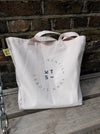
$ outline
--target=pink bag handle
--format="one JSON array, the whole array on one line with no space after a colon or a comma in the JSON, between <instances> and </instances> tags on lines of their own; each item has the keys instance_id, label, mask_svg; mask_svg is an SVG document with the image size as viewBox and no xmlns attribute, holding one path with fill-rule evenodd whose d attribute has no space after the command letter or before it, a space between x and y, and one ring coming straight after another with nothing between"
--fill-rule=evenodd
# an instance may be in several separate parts
<instances>
[{"instance_id":1,"label":"pink bag handle","mask_svg":"<svg viewBox=\"0 0 100 134\"><path fill-rule=\"evenodd\" d=\"M52 37L49 37L49 36L43 36L43 35L45 35L45 34L52 34L53 33L54 34L60 35L60 33L46 30L37 33L34 37L37 41L55 41L56 39ZM43 37L42 37L43 36Z\"/></svg>"},{"instance_id":2,"label":"pink bag handle","mask_svg":"<svg viewBox=\"0 0 100 134\"><path fill-rule=\"evenodd\" d=\"M60 35L60 36L59 37L58 41L59 40L63 40L63 41L67 39L70 40L74 37L80 36L79 35L79 34L75 32L68 32L61 34L61 35L60 34L60 33L46 30L43 31L39 32L34 36L35 41L36 40L39 41L47 42L45 41L55 41L56 39L52 37L47 36L43 36L43 35L48 34L53 34L51 33L59 35Z\"/></svg>"},{"instance_id":3,"label":"pink bag handle","mask_svg":"<svg viewBox=\"0 0 100 134\"><path fill-rule=\"evenodd\" d=\"M64 40L71 37L75 37L79 36L79 34L75 32L68 32L61 34L59 38L59 40Z\"/></svg>"},{"instance_id":4,"label":"pink bag handle","mask_svg":"<svg viewBox=\"0 0 100 134\"><path fill-rule=\"evenodd\" d=\"M45 30L40 32L39 32L33 37L37 38L35 37L40 37L46 34L53 34L51 33L60 35L60 33L47 30Z\"/></svg>"}]
</instances>

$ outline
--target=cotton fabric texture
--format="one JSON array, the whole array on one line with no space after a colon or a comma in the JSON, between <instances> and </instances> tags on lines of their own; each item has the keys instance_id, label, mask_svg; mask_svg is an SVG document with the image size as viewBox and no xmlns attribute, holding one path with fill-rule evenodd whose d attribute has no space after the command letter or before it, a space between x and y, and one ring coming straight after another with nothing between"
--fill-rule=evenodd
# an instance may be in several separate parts
<instances>
[{"instance_id":1,"label":"cotton fabric texture","mask_svg":"<svg viewBox=\"0 0 100 134\"><path fill-rule=\"evenodd\" d=\"M6 38L6 39L11 55L13 61L15 66L16 75L16 79L18 86L18 102L19 108L20 110L31 109L36 109L55 108L68 107L80 105L82 104L82 95L80 85L80 70L83 54L85 48L86 38L85 36L80 36L75 32L69 32L61 34L54 32L45 30L38 33L32 38L30 39L25 39L14 37L10 37ZM52 37L46 35L51 33L60 35L59 36L58 40ZM71 37L77 37L70 40L67 40Z\"/></svg>"}]
</instances>

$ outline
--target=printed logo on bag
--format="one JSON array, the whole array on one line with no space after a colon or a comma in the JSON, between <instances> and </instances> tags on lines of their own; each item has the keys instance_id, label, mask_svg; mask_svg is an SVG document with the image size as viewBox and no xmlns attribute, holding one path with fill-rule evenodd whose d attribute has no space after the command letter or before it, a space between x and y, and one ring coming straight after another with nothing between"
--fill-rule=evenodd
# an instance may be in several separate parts
<instances>
[{"instance_id":1,"label":"printed logo on bag","mask_svg":"<svg viewBox=\"0 0 100 134\"><path fill-rule=\"evenodd\" d=\"M45 80L49 80L51 77L51 79L55 77L54 76L53 71L54 73L53 69L49 69L51 70L45 70L44 72L45 76Z\"/></svg>"},{"instance_id":2,"label":"printed logo on bag","mask_svg":"<svg viewBox=\"0 0 100 134\"><path fill-rule=\"evenodd\" d=\"M47 59L46 62L46 68L42 71L41 76L41 78L40 78L35 74L33 75L35 83L41 90L49 91L50 89L50 91L53 90L53 91L61 88L64 82L64 68L62 64L56 60L51 59ZM59 76L61 77L58 77Z\"/></svg>"}]
</instances>

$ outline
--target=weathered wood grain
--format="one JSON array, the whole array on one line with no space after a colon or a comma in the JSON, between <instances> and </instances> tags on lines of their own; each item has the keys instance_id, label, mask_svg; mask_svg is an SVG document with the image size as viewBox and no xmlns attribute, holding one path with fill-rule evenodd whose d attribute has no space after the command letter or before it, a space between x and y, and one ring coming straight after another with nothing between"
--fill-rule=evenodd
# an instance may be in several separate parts
<instances>
[{"instance_id":1,"label":"weathered wood grain","mask_svg":"<svg viewBox=\"0 0 100 134\"><path fill-rule=\"evenodd\" d=\"M67 108L61 109L56 109L48 110L32 114L21 117L16 118L12 120L10 120L10 126L11 124L9 131L10 132L9 134L46 134L84 134L84 133L97 128L100 127L100 97L98 97L96 98L90 99L85 101L84 105L80 107Z\"/></svg>"},{"instance_id":2,"label":"weathered wood grain","mask_svg":"<svg viewBox=\"0 0 100 134\"><path fill-rule=\"evenodd\" d=\"M18 134L23 133L28 134L26 133L34 134L32 133L41 134L86 134L99 134L100 130L100 129L95 129L99 127L100 127L100 117L99 119L100 111L100 97L95 98L95 97L99 95L100 96L100 79L99 74L97 78L94 74L91 78L90 76L91 79L87 79L89 78L89 76L85 76L81 77L81 86L83 95L85 98L91 96L90 97L94 99L85 100L84 103L84 105L80 107L66 108L62 109L42 110L33 110L19 111L17 100L18 94L17 95L18 90L17 88L13 89L4 90L4 95L6 111L10 120L9 127L10 134ZM2 134L1 130L0 133L1 134ZM25 115L27 116L22 116ZM17 117L19 118L14 118ZM60 118L60 123L59 121Z\"/></svg>"},{"instance_id":3,"label":"weathered wood grain","mask_svg":"<svg viewBox=\"0 0 100 134\"><path fill-rule=\"evenodd\" d=\"M81 75L80 77L80 80L84 80L89 79L100 77L100 72L96 72L98 73L93 73L85 75Z\"/></svg>"},{"instance_id":4,"label":"weathered wood grain","mask_svg":"<svg viewBox=\"0 0 100 134\"><path fill-rule=\"evenodd\" d=\"M84 80L81 81L81 85L82 91L84 97L89 96L93 96L94 95L95 96L99 94L100 96L100 77L98 77L96 78ZM18 102L17 97L18 99L18 94L16 93L17 94L7 95L7 96L5 95L9 93L7 92L12 92L13 93L17 92L17 88L13 89L9 89L9 91L7 90L4 91L5 97L4 98L5 106L7 114L15 114L13 113L17 114L17 112L20 116L20 113L19 112L23 112L24 115L26 112L20 111L19 110L18 106Z\"/></svg>"},{"instance_id":5,"label":"weathered wood grain","mask_svg":"<svg viewBox=\"0 0 100 134\"><path fill-rule=\"evenodd\" d=\"M87 96L100 93L100 77L96 78L84 80L81 81L81 87L83 95L83 96Z\"/></svg>"}]
</instances>

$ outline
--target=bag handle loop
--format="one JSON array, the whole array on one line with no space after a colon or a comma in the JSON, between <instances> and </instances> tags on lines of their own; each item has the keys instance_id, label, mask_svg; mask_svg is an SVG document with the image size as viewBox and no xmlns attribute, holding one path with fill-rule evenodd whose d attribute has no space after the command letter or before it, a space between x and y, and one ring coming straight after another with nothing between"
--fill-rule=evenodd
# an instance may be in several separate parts
<instances>
[{"instance_id":1,"label":"bag handle loop","mask_svg":"<svg viewBox=\"0 0 100 134\"><path fill-rule=\"evenodd\" d=\"M46 36L46 37L42 35L49 34L53 34L60 35L60 33L47 30L43 30L45 31L38 32L34 37L37 41L55 41L56 39L52 37ZM43 37L42 38L42 36L43 36Z\"/></svg>"},{"instance_id":2,"label":"bag handle loop","mask_svg":"<svg viewBox=\"0 0 100 134\"><path fill-rule=\"evenodd\" d=\"M72 37L76 37L80 35L79 34L75 32L67 32L62 34L61 34L59 38L59 40L63 40L63 41L67 39L71 40Z\"/></svg>"},{"instance_id":3,"label":"bag handle loop","mask_svg":"<svg viewBox=\"0 0 100 134\"><path fill-rule=\"evenodd\" d=\"M46 37L42 35L49 34L55 34L60 35L58 40L64 40L62 41L66 40L70 40L74 37L80 36L79 35L79 34L75 32L68 32L61 34L60 33L47 30L43 30L45 31L38 32L34 37L34 39L36 39L38 41L45 41L43 42L50 41L55 41L56 39L52 37L46 36ZM43 36L43 37L42 38L42 36Z\"/></svg>"},{"instance_id":4,"label":"bag handle loop","mask_svg":"<svg viewBox=\"0 0 100 134\"><path fill-rule=\"evenodd\" d=\"M56 34L60 35L60 33L47 30L45 30L40 32L39 32L34 36L35 38L40 37L46 34L53 34L51 33Z\"/></svg>"}]
</instances>

